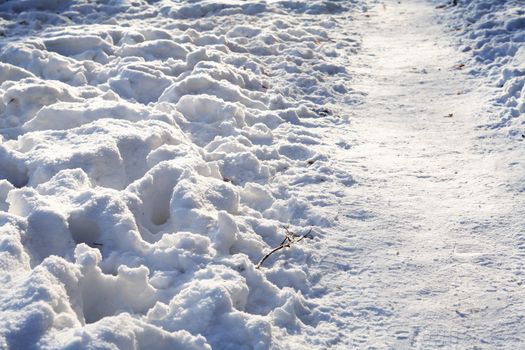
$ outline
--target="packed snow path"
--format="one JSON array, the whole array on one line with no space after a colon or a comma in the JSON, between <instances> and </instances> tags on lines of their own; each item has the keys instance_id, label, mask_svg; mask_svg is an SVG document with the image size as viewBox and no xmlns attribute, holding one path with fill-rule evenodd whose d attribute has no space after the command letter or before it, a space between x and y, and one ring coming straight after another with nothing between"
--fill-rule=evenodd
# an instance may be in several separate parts
<instances>
[{"instance_id":1,"label":"packed snow path","mask_svg":"<svg viewBox=\"0 0 525 350\"><path fill-rule=\"evenodd\" d=\"M366 93L363 105L347 109L350 121L348 127L330 129L325 132L335 143L325 147L341 146L334 156L354 177L356 184L339 195L341 201L329 209L338 213L338 225L329 231L322 244L317 270L322 276L320 284L329 290L320 303L338 320L334 328L320 326L312 339L332 336L337 348L459 348L515 348L523 346L524 314L525 214L523 185L524 155L519 142L488 134L477 127L486 121L492 111L486 106L490 92L456 66L466 58L451 45L452 37L436 20L436 10L431 3L423 1L386 1L372 9L359 25L364 40L359 59L360 81L352 87ZM319 193L328 191L325 186Z\"/></svg>"}]
</instances>

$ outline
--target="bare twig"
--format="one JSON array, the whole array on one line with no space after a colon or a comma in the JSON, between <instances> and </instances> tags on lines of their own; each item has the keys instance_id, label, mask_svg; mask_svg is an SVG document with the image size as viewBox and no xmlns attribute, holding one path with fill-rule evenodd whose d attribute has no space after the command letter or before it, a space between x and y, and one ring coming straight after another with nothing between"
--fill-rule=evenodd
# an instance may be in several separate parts
<instances>
[{"instance_id":1,"label":"bare twig","mask_svg":"<svg viewBox=\"0 0 525 350\"><path fill-rule=\"evenodd\" d=\"M306 234L302 235L298 235L290 230L287 226L282 226L285 231L285 237L279 246L275 247L269 252L263 256L256 266L258 270L262 265L271 255L280 250L285 248L289 248L293 243L297 243L306 238L313 238L311 234L312 230L311 228Z\"/></svg>"}]
</instances>

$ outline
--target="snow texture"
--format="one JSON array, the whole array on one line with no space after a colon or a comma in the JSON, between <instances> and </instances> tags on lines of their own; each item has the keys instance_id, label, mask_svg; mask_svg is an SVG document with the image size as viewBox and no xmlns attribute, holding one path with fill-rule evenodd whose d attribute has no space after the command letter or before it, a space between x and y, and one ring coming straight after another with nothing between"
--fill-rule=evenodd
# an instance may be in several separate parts
<instances>
[{"instance_id":1,"label":"snow texture","mask_svg":"<svg viewBox=\"0 0 525 350\"><path fill-rule=\"evenodd\" d=\"M487 78L487 83L500 89L498 96L494 98L494 104L502 108L488 125L492 128L505 128L510 137L522 137L525 111L525 6L522 0L472 0L470 1L459 1L457 6L444 8L445 13L441 19L456 32L461 50L470 54L474 64L469 67L469 73Z\"/></svg>"},{"instance_id":2,"label":"snow texture","mask_svg":"<svg viewBox=\"0 0 525 350\"><path fill-rule=\"evenodd\" d=\"M525 226L522 141L525 106L525 14L522 0L459 0L457 5L439 0L191 0L40 0L0 1L0 349L344 349L523 348ZM256 264L286 237L285 227L307 238L270 256L258 270Z\"/></svg>"},{"instance_id":3,"label":"snow texture","mask_svg":"<svg viewBox=\"0 0 525 350\"><path fill-rule=\"evenodd\" d=\"M270 257L261 270L254 265L286 236L282 224L302 235L312 227L313 241L319 240L322 228L331 222L308 201L294 195L295 184L322 182L352 183L348 173L329 166L329 155L312 151L309 145L321 142L319 134L309 131L314 125L339 118L330 106L335 100L355 101L360 97L349 88L350 76L338 57L348 57L358 49L357 38L339 25L363 8L352 1L136 1L27 0L1 2L0 87L0 349L111 349L262 349L287 347L287 335L300 333L330 317L314 302L306 301L302 293L312 288L308 268L311 252L307 239Z\"/></svg>"}]
</instances>

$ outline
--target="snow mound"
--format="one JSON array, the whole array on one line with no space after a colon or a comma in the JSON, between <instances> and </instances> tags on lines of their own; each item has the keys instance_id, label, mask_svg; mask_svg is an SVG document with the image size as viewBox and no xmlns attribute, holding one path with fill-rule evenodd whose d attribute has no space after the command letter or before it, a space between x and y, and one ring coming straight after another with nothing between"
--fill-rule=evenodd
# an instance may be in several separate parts
<instances>
[{"instance_id":1,"label":"snow mound","mask_svg":"<svg viewBox=\"0 0 525 350\"><path fill-rule=\"evenodd\" d=\"M471 70L473 74L486 76L490 85L498 88L500 92L494 103L504 110L490 126L496 128L506 127L511 136L516 135L520 138L523 133L523 128L525 109L525 9L521 0L474 0L472 1L460 1L456 7L452 7L446 12L452 15L444 19L457 31L462 49L466 52L470 52L475 63Z\"/></svg>"},{"instance_id":2,"label":"snow mound","mask_svg":"<svg viewBox=\"0 0 525 350\"><path fill-rule=\"evenodd\" d=\"M254 268L259 260L285 237L283 224L300 233L312 226L329 226L329 220L304 198L297 198L294 186L312 181L321 168L325 173L323 181L349 181L330 171L330 157L312 151L308 146L319 141L320 136L306 130L311 123L338 116L330 108L332 102L354 97L348 85L349 74L337 57L352 55L359 43L347 33L332 39L337 18L349 22L353 1L222 1L178 2L57 0L41 1L26 0L0 3L0 14L5 23L0 51L0 320L0 348L23 348L264 349L285 347L287 336L324 320L315 303L307 302L302 295L311 289L307 263L310 253L306 240L272 256L261 270Z\"/></svg>"}]
</instances>

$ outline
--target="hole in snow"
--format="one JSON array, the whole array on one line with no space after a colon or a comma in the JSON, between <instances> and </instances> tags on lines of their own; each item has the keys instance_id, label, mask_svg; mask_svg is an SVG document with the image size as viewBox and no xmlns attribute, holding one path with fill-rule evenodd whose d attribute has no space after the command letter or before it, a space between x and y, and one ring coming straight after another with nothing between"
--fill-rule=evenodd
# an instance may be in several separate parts
<instances>
[{"instance_id":1,"label":"hole in snow","mask_svg":"<svg viewBox=\"0 0 525 350\"><path fill-rule=\"evenodd\" d=\"M144 211L146 221L145 226L153 233L159 232L162 228L161 226L165 225L170 218L170 202L175 182L174 180L168 177L160 176L155 178L152 184L152 187L148 188L143 194Z\"/></svg>"},{"instance_id":2,"label":"hole in snow","mask_svg":"<svg viewBox=\"0 0 525 350\"><path fill-rule=\"evenodd\" d=\"M132 139L125 139L119 140L117 146L124 165L126 174L128 178L126 183L128 184L144 176L144 175L148 169L146 159L152 148L150 147L139 139L130 138Z\"/></svg>"},{"instance_id":3,"label":"hole in snow","mask_svg":"<svg viewBox=\"0 0 525 350\"><path fill-rule=\"evenodd\" d=\"M169 209L169 202L170 198L167 196L163 196L163 197L154 202L151 213L151 222L155 225L160 226L165 224L168 220L170 216Z\"/></svg>"},{"instance_id":4,"label":"hole in snow","mask_svg":"<svg viewBox=\"0 0 525 350\"><path fill-rule=\"evenodd\" d=\"M7 162L2 162L2 165L0 167L0 179L5 179L11 183L11 184L17 188L21 188L26 186L29 181L29 177L26 169L21 169L14 164L11 164Z\"/></svg>"},{"instance_id":5,"label":"hole in snow","mask_svg":"<svg viewBox=\"0 0 525 350\"><path fill-rule=\"evenodd\" d=\"M71 233L76 244L84 243L92 247L98 248L101 246L101 242L98 241L101 235L100 229L96 223L92 220L79 216L72 215L68 220L69 229Z\"/></svg>"}]
</instances>

